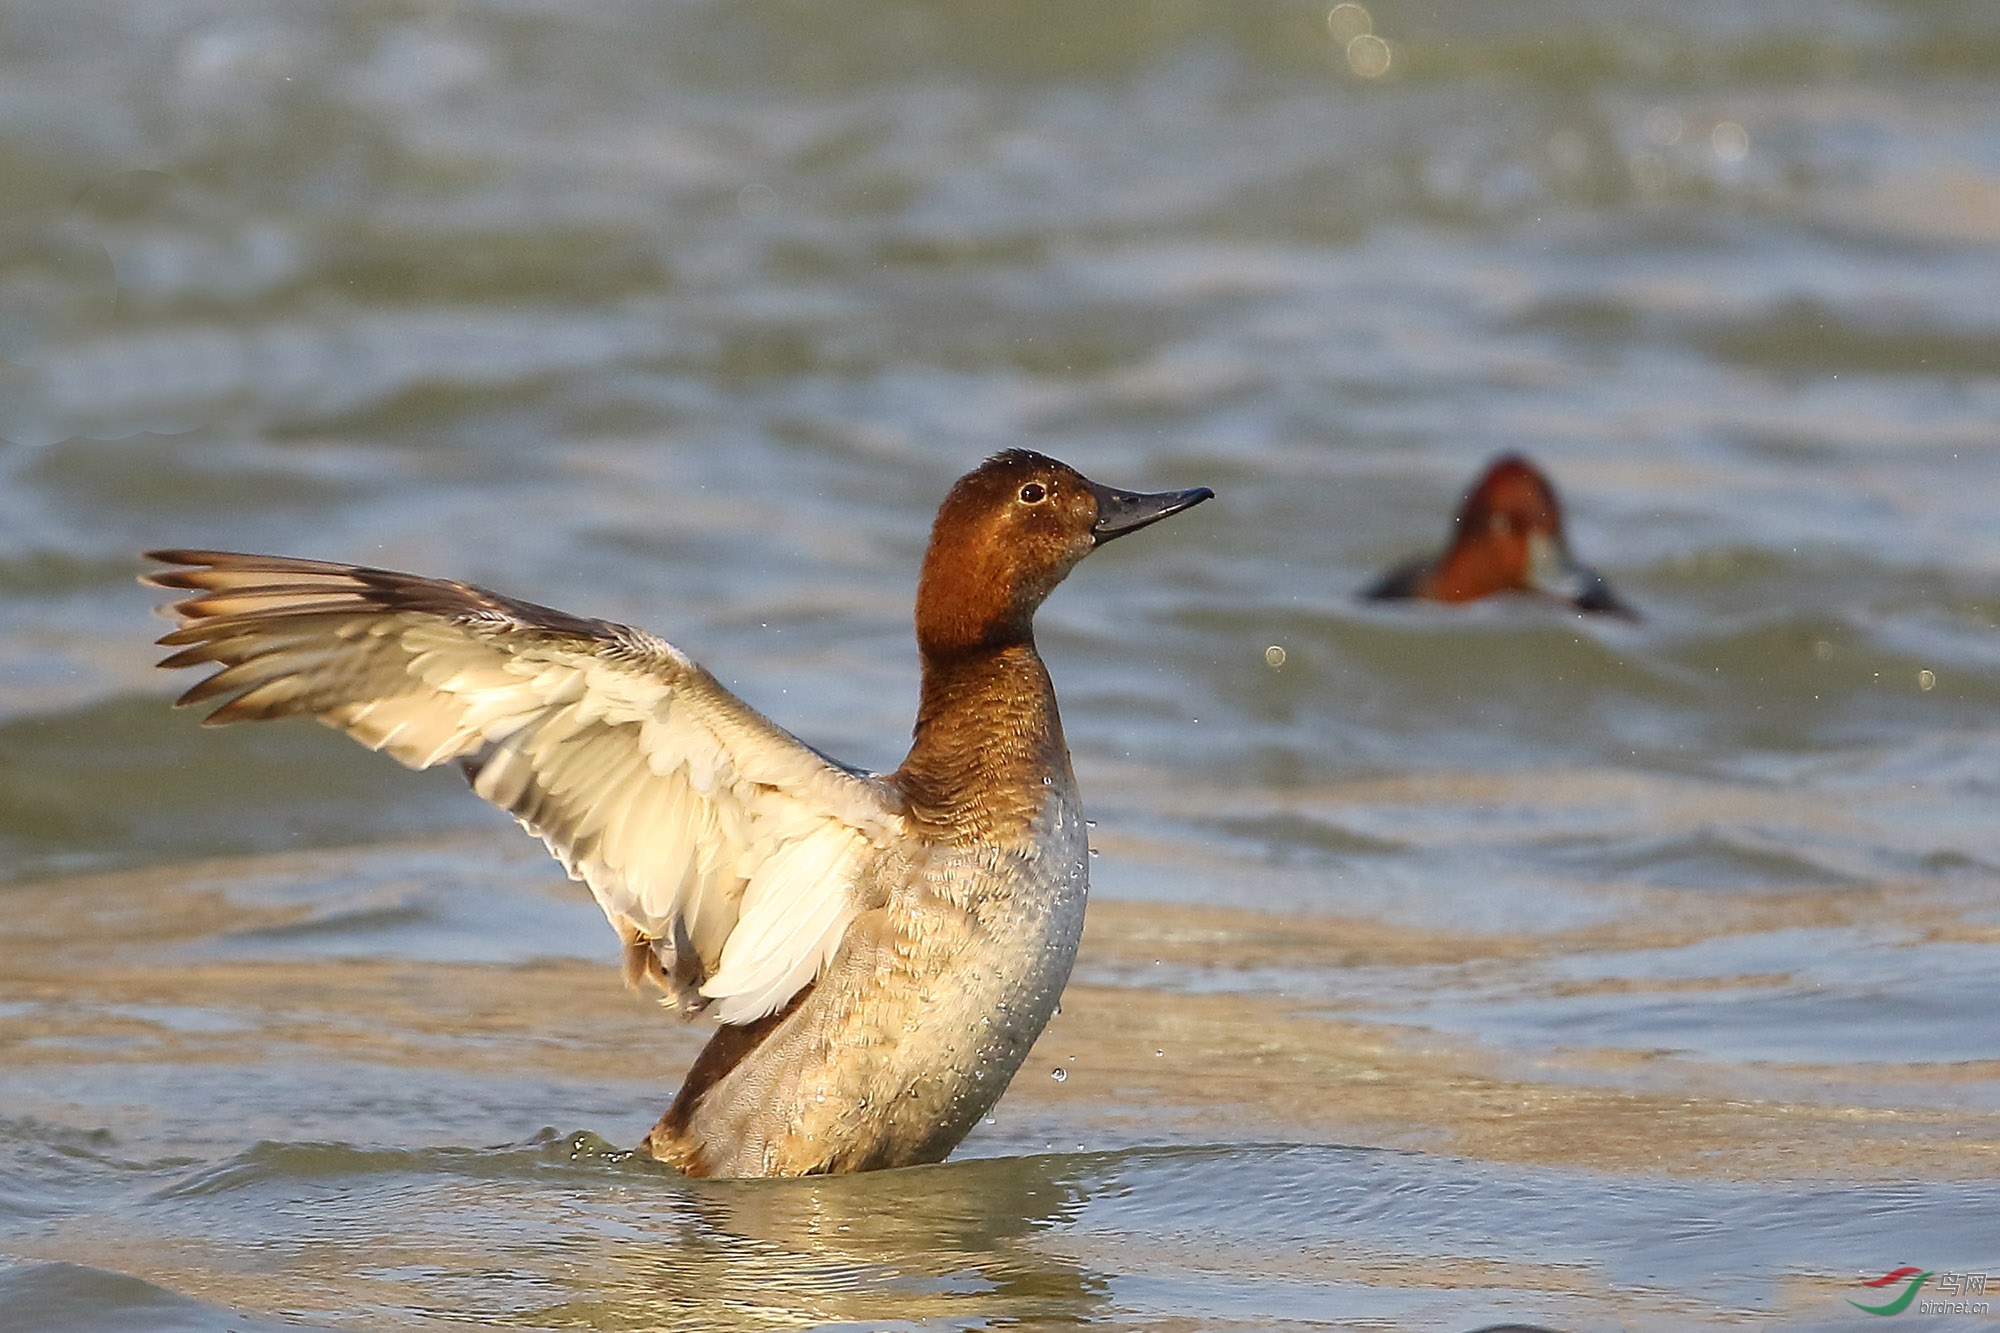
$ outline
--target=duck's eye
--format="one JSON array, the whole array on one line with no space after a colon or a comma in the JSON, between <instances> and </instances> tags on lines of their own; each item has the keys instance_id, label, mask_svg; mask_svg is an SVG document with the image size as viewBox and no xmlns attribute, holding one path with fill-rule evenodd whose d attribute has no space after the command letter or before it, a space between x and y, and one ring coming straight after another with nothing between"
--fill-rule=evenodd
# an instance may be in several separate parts
<instances>
[{"instance_id":1,"label":"duck's eye","mask_svg":"<svg viewBox=\"0 0 2000 1333\"><path fill-rule=\"evenodd\" d=\"M1024 485L1019 492L1019 499L1024 503L1033 504L1039 503L1045 499L1047 494L1046 488L1042 484L1031 482Z\"/></svg>"}]
</instances>

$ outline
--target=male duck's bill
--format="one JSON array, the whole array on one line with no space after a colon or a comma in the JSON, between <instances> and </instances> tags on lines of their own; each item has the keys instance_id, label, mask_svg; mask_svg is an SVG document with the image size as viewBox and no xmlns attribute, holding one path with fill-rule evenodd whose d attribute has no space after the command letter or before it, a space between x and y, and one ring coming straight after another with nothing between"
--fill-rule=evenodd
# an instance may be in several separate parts
<instances>
[{"instance_id":1,"label":"male duck's bill","mask_svg":"<svg viewBox=\"0 0 2000 1333\"><path fill-rule=\"evenodd\" d=\"M307 715L415 768L456 762L479 795L511 813L589 888L626 945L627 980L649 979L688 1012L710 1009L722 1023L646 1144L653 1155L699 1175L794 1175L941 1160L999 1096L1052 1011L1075 955L1088 873L1084 826L1052 689L1033 644L1032 611L1090 549L1211 498L1207 488L1146 495L1098 486L1053 458L1014 449L962 477L941 506L920 580L916 621L924 681L913 747L895 773L868 776L835 764L755 712L672 645L640 631L441 580L348 564L198 550L157 551L149 584L194 594L173 604L165 667L214 666L179 702L218 702L207 723Z\"/></svg>"}]
</instances>

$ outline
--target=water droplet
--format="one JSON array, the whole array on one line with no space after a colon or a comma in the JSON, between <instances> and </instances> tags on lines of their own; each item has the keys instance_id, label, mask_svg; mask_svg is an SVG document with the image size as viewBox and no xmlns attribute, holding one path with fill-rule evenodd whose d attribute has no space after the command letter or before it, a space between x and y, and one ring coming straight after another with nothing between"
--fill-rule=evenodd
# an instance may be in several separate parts
<instances>
[{"instance_id":1,"label":"water droplet","mask_svg":"<svg viewBox=\"0 0 2000 1333\"><path fill-rule=\"evenodd\" d=\"M1061 1067L1056 1067L1051 1072L1052 1079L1057 1082L1065 1082L1068 1076L1067 1071Z\"/></svg>"},{"instance_id":2,"label":"water droplet","mask_svg":"<svg viewBox=\"0 0 2000 1333\"><path fill-rule=\"evenodd\" d=\"M1160 1058L1164 1056L1164 1050L1162 1049L1156 1048L1155 1054L1156 1058Z\"/></svg>"},{"instance_id":3,"label":"water droplet","mask_svg":"<svg viewBox=\"0 0 2000 1333\"><path fill-rule=\"evenodd\" d=\"M989 1114L983 1118L983 1123L990 1126L997 1123L997 1116Z\"/></svg>"},{"instance_id":4,"label":"water droplet","mask_svg":"<svg viewBox=\"0 0 2000 1333\"><path fill-rule=\"evenodd\" d=\"M1344 0L1332 7L1327 16L1327 24L1331 37L1344 43L1355 37L1372 31L1372 17L1366 7L1350 0Z\"/></svg>"},{"instance_id":5,"label":"water droplet","mask_svg":"<svg viewBox=\"0 0 2000 1333\"><path fill-rule=\"evenodd\" d=\"M1086 827L1094 829L1097 825L1097 821L1086 819L1085 822Z\"/></svg>"},{"instance_id":6,"label":"water droplet","mask_svg":"<svg viewBox=\"0 0 2000 1333\"><path fill-rule=\"evenodd\" d=\"M1347 41L1345 52L1348 64L1355 74L1366 79L1376 78L1388 72L1393 58L1391 46L1381 38L1370 33L1363 33Z\"/></svg>"},{"instance_id":7,"label":"water droplet","mask_svg":"<svg viewBox=\"0 0 2000 1333\"><path fill-rule=\"evenodd\" d=\"M1274 668L1281 667L1287 659L1286 650L1281 646L1273 645L1264 649L1264 659L1268 665Z\"/></svg>"},{"instance_id":8,"label":"water droplet","mask_svg":"<svg viewBox=\"0 0 2000 1333\"><path fill-rule=\"evenodd\" d=\"M1062 1012L1062 1008L1060 1002L1058 1002L1053 1011L1053 1016L1061 1016Z\"/></svg>"},{"instance_id":9,"label":"water droplet","mask_svg":"<svg viewBox=\"0 0 2000 1333\"><path fill-rule=\"evenodd\" d=\"M1731 164L1743 161L1746 157L1750 146L1749 136L1741 125L1733 121L1721 121L1711 131L1711 147L1718 161Z\"/></svg>"},{"instance_id":10,"label":"water droplet","mask_svg":"<svg viewBox=\"0 0 2000 1333\"><path fill-rule=\"evenodd\" d=\"M1921 669L1918 673L1918 683L1921 690L1930 691L1935 687L1936 679L1934 672L1929 669Z\"/></svg>"}]
</instances>

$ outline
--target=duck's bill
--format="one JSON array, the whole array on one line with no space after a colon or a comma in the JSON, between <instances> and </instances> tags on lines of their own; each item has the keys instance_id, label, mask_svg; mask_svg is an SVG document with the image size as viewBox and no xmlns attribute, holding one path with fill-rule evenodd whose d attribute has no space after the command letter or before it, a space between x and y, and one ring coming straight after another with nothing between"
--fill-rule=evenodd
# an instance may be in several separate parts
<instances>
[{"instance_id":1,"label":"duck's bill","mask_svg":"<svg viewBox=\"0 0 2000 1333\"><path fill-rule=\"evenodd\" d=\"M1538 534L1531 538L1528 583L1535 591L1567 602L1583 612L1608 614L1638 621L1638 613L1616 595L1608 582L1599 572L1571 558L1562 546Z\"/></svg>"},{"instance_id":2,"label":"duck's bill","mask_svg":"<svg viewBox=\"0 0 2000 1333\"><path fill-rule=\"evenodd\" d=\"M1098 546L1213 498L1214 492L1206 487L1162 493L1136 493L1091 483L1098 503L1098 515L1091 531Z\"/></svg>"},{"instance_id":3,"label":"duck's bill","mask_svg":"<svg viewBox=\"0 0 2000 1333\"><path fill-rule=\"evenodd\" d=\"M1639 613L1627 603L1620 599L1600 573L1585 566L1578 566L1578 583L1571 601L1582 612L1608 614L1634 621L1641 620Z\"/></svg>"}]
</instances>

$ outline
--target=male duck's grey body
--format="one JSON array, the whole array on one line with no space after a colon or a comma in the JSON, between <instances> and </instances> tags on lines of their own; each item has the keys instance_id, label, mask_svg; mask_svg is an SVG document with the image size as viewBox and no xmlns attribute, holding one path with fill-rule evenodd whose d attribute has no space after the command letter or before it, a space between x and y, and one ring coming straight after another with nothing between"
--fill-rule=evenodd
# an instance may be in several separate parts
<instances>
[{"instance_id":1,"label":"male duck's grey body","mask_svg":"<svg viewBox=\"0 0 2000 1333\"><path fill-rule=\"evenodd\" d=\"M154 552L170 568L148 581L198 594L177 603L167 666L217 665L181 701L224 700L207 721L309 715L417 768L456 760L481 796L510 811L589 887L625 943L628 980L650 979L689 1013L711 1008L722 1021L645 1147L691 1174L749 1176L860 1170L942 1160L998 1099L1053 1011L1074 961L1088 887L1086 831L1052 686L1032 641L1032 612L1074 564L1097 545L1210 498L1206 488L1146 496L1099 487L1052 458L1010 450L960 479L940 509L919 587L916 630L925 673L913 748L895 773L867 777L826 759L743 704L677 650L652 636L444 581L348 565L203 551Z\"/></svg>"}]
</instances>

